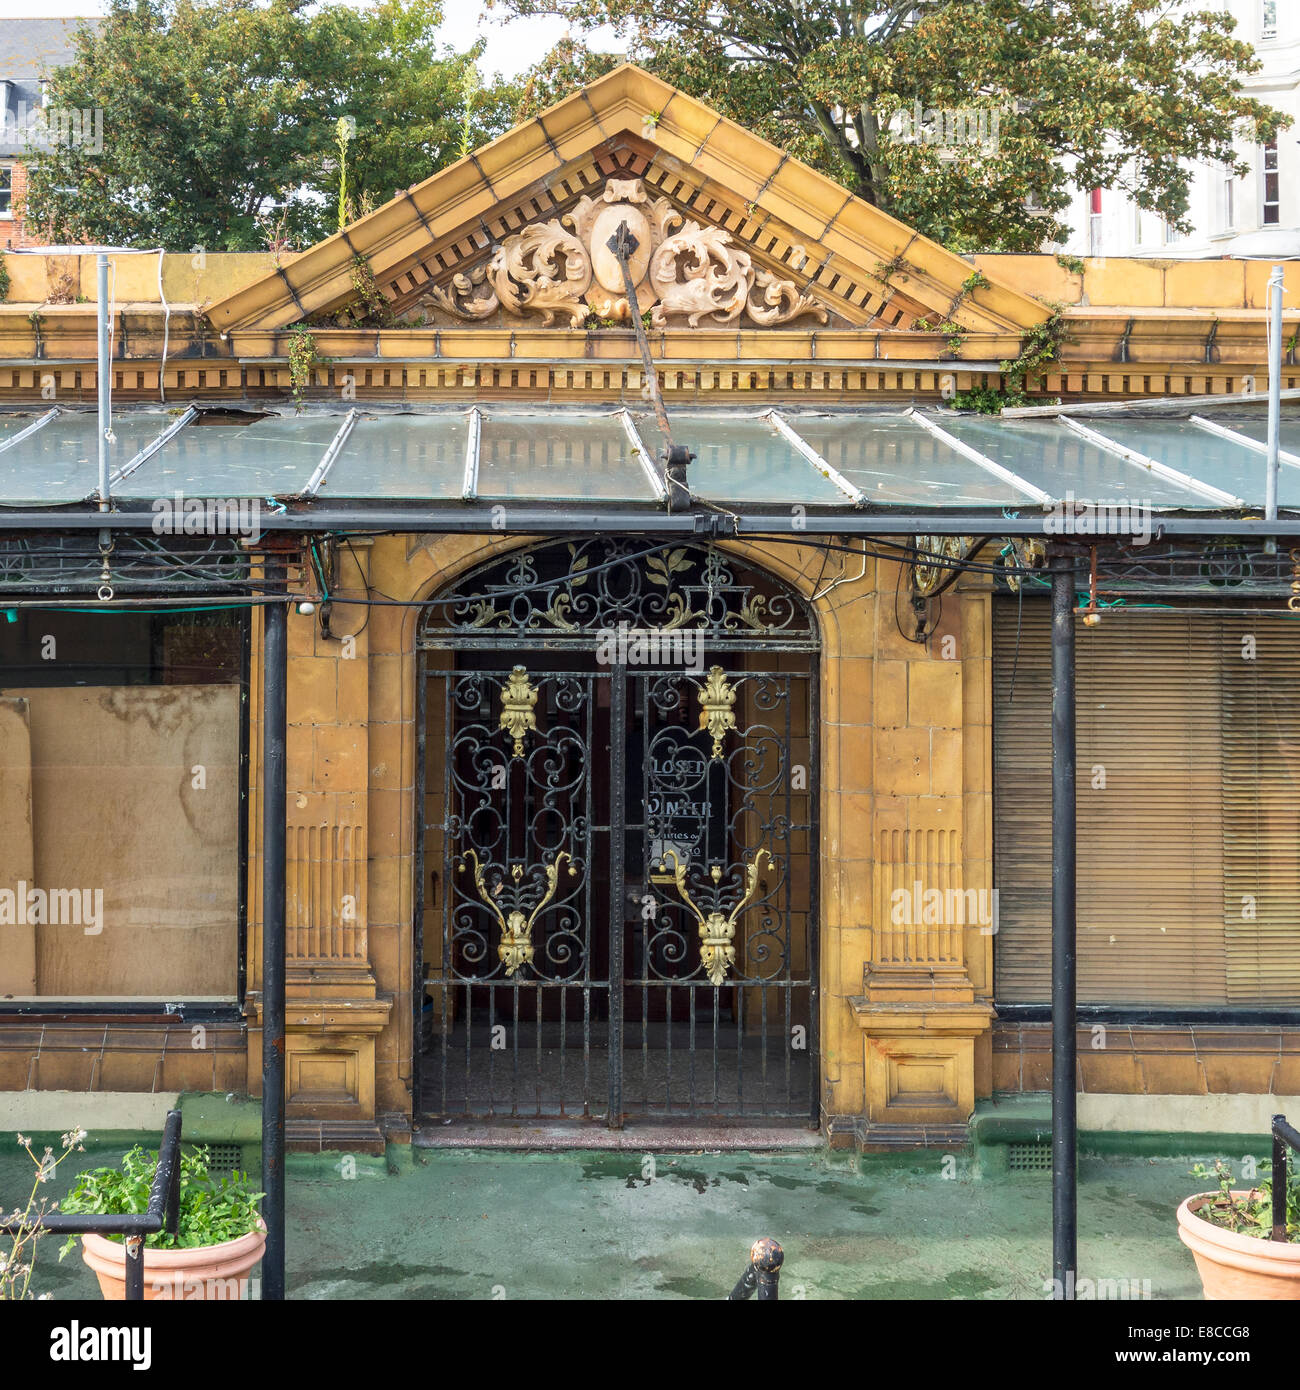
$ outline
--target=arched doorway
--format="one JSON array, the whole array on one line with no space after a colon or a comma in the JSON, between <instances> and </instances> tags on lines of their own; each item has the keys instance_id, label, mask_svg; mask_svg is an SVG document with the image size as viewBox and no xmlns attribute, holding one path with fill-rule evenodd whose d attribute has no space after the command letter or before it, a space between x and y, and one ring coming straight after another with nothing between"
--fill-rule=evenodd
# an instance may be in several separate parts
<instances>
[{"instance_id":1,"label":"arched doorway","mask_svg":"<svg viewBox=\"0 0 1300 1390\"><path fill-rule=\"evenodd\" d=\"M417 1114L446 1120L551 1119L799 1122L818 1123L817 992L817 634L811 611L794 590L713 545L605 537L544 542L496 560L431 600L420 625L420 893L417 905Z\"/></svg>"}]
</instances>

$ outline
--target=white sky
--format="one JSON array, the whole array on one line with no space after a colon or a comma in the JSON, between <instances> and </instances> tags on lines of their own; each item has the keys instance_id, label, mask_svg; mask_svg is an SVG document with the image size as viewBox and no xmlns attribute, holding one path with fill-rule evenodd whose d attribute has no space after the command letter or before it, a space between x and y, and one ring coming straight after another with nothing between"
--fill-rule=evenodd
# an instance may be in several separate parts
<instances>
[{"instance_id":1,"label":"white sky","mask_svg":"<svg viewBox=\"0 0 1300 1390\"><path fill-rule=\"evenodd\" d=\"M458 49L463 49L481 32L488 40L483 65L488 72L498 71L508 77L519 74L563 37L567 27L564 21L556 19L514 19L507 26L500 23L500 10L485 18L480 0L447 0L446 9L449 17L442 27L441 39ZM108 7L94 0L0 0L0 23L9 18L47 18L101 14ZM588 40L593 48L609 51L621 50L624 46L610 31L598 31ZM359 4L363 0L347 0Z\"/></svg>"}]
</instances>

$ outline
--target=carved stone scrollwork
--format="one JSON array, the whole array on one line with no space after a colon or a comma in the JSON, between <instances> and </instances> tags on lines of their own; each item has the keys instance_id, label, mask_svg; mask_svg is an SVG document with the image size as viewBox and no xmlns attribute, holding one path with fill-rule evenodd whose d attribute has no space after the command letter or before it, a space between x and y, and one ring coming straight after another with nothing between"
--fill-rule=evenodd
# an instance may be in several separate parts
<instances>
[{"instance_id":1,"label":"carved stone scrollwork","mask_svg":"<svg viewBox=\"0 0 1300 1390\"><path fill-rule=\"evenodd\" d=\"M755 266L750 255L724 229L686 220L665 196L651 201L640 179L609 179L599 196L584 195L570 212L557 219L531 225L500 243L486 264L426 291L421 302L461 319L481 320L500 310L523 317L539 314L545 327L564 317L571 328L581 326L589 314L615 324L629 321L631 311L620 266L607 244L619 226L625 222L637 245L629 264L640 309L650 308L657 328L683 318L691 326L737 324L745 318L763 327L784 324L807 314L827 324L829 313L790 281Z\"/></svg>"}]
</instances>

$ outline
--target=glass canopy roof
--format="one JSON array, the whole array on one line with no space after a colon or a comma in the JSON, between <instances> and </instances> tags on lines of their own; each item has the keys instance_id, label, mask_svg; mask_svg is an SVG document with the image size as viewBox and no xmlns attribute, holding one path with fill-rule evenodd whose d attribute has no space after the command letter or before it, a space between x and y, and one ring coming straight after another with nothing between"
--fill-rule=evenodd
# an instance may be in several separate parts
<instances>
[{"instance_id":1,"label":"glass canopy roof","mask_svg":"<svg viewBox=\"0 0 1300 1390\"><path fill-rule=\"evenodd\" d=\"M716 507L1024 512L1066 500L1120 503L1170 511L1238 511L1263 505L1266 469L1264 420L1124 416L997 418L936 409L797 409L733 412L672 409L669 420L673 441L696 455L687 472L694 497ZM333 502L516 502L657 505L666 494L660 459L665 442L650 410L484 406L408 414L386 406L284 414L190 409L123 409L114 414L109 449L110 495L136 508L165 497L256 498L328 508ZM98 498L96 415L85 410L0 414L0 507L28 509L86 503ZM1284 421L1279 502L1300 508L1300 421Z\"/></svg>"}]
</instances>

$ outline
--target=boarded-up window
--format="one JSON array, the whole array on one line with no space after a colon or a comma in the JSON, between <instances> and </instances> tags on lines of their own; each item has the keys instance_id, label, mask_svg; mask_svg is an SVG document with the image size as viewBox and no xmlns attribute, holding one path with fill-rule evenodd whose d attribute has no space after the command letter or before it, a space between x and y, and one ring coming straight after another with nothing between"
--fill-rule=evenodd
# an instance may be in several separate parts
<instances>
[{"instance_id":1,"label":"boarded-up window","mask_svg":"<svg viewBox=\"0 0 1300 1390\"><path fill-rule=\"evenodd\" d=\"M242 625L214 615L80 615L23 611L20 622L0 631L4 683L0 694L0 998L230 1000L238 988L240 908L241 688Z\"/></svg>"},{"instance_id":2,"label":"boarded-up window","mask_svg":"<svg viewBox=\"0 0 1300 1390\"><path fill-rule=\"evenodd\" d=\"M1108 614L1097 628L1077 627L1078 997L1088 1003L1245 1007L1300 1003L1300 623L1278 616L1152 610ZM995 854L1000 930L995 946L997 997L1004 1002L1043 1002L1050 998L1051 816L1050 753L1050 613L1044 600L995 603Z\"/></svg>"}]
</instances>

